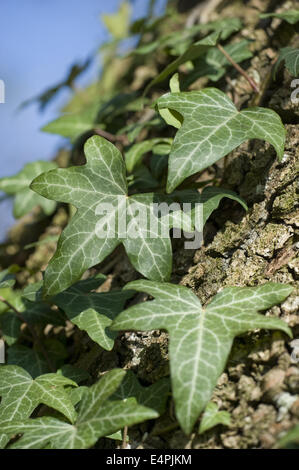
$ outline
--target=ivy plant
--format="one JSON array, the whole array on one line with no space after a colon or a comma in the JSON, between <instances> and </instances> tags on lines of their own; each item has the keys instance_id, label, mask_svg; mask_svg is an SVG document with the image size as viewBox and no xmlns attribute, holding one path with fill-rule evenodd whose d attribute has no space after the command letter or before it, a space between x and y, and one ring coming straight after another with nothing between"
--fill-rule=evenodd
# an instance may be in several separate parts
<instances>
[{"instance_id":1,"label":"ivy plant","mask_svg":"<svg viewBox=\"0 0 299 470\"><path fill-rule=\"evenodd\" d=\"M205 242L221 225L222 217L214 217L213 224L205 225L213 211L233 206L241 217L251 208L242 197L223 184L223 164L220 160L247 140L260 139L272 146L280 163L284 154L286 130L278 114L266 107L246 107L248 102L264 102L266 96L239 64L254 57L250 39L243 39L242 24L238 18L228 18L189 26L170 7L161 18L145 17L130 25L131 7L123 1L118 12L101 17L110 35L109 42L101 46L102 72L96 81L79 90L73 86L76 77L88 67L90 60L72 67L65 80L37 97L42 109L64 86L73 90L73 95L56 119L45 126L43 131L67 137L70 141L60 169L55 162L38 161L28 164L16 175L0 179L0 190L14 197L14 216L21 217L39 205L45 215L55 215L41 238L29 226L30 240L25 237L23 254L17 253L16 263L0 271L0 338L5 341L5 364L0 364L0 448L85 449L97 446L100 438L110 439L110 445L126 447L134 432L127 427L162 417L157 425L143 424L144 437L152 428L154 433L166 421L166 432L179 426L187 435L194 431L201 434L219 425L230 426L230 414L215 403L213 392L226 365L235 337L260 329L279 330L287 335L293 335L287 323L265 311L285 300L293 289L289 285L262 281L253 287L224 287L204 306L193 289L179 285L179 272L172 269L173 255L179 259L176 236L201 234ZM229 77L232 66L243 75L257 95L240 102L220 89L225 81L231 86L236 75ZM274 74L283 61L291 75L296 76L299 70L298 48L285 47L280 50ZM280 18L295 26L299 11L260 15ZM135 41L138 34L135 51L126 51L126 38ZM16 242L11 246L3 244L2 250L12 258ZM40 213L33 210L31 220L41 222ZM161 341L158 354L151 340ZM297 437L297 428L286 439ZM164 214L162 207L173 208Z\"/></svg>"},{"instance_id":2,"label":"ivy plant","mask_svg":"<svg viewBox=\"0 0 299 470\"><path fill-rule=\"evenodd\" d=\"M281 63L284 62L287 69L292 76L297 77L299 73L299 48L286 47L279 50L279 56L274 68L274 78Z\"/></svg>"},{"instance_id":3,"label":"ivy plant","mask_svg":"<svg viewBox=\"0 0 299 470\"><path fill-rule=\"evenodd\" d=\"M243 142L252 139L261 139L265 140L273 145L280 160L283 154L285 139L285 130L280 118L275 112L269 109L258 107L249 108L239 112L226 94L216 88L208 88L200 91L196 91L166 94L156 102L159 109L169 108L181 114L184 118L182 126L177 132L172 147L169 159L169 168L167 186L167 192L171 192L186 178L208 167L237 147Z\"/></svg>"},{"instance_id":4,"label":"ivy plant","mask_svg":"<svg viewBox=\"0 0 299 470\"><path fill-rule=\"evenodd\" d=\"M220 424L227 426L229 426L231 421L229 412L223 411L219 411L217 404L213 402L209 402L206 407L200 422L199 431L199 435L214 427Z\"/></svg>"},{"instance_id":5,"label":"ivy plant","mask_svg":"<svg viewBox=\"0 0 299 470\"><path fill-rule=\"evenodd\" d=\"M121 154L115 146L99 136L94 136L85 143L85 152L87 164L80 167L54 170L44 174L34 180L31 186L33 190L47 198L70 203L78 209L74 217L59 239L57 250L48 267L45 274L45 296L51 296L58 293L69 286L80 278L86 269L100 262L122 242L133 265L139 271L146 276L154 279L163 280L169 278L171 269L171 246L169 234L164 239L160 236L164 222L164 218L157 218L153 212L152 204L163 202L164 198L158 194L151 193L139 194L128 197L127 181L125 175L125 165ZM135 215L138 210L145 210L157 219L156 236L150 236L149 228L142 228ZM126 237L119 228L118 221L123 212L127 214L126 227L138 234L135 238ZM101 204L109 205L110 212L104 219L99 212L99 221L97 217L97 207ZM174 217L170 227L177 223Z\"/></svg>"},{"instance_id":6,"label":"ivy plant","mask_svg":"<svg viewBox=\"0 0 299 470\"><path fill-rule=\"evenodd\" d=\"M37 177L31 184L31 188L44 197L70 203L75 206L78 210L68 226L61 235L56 252L47 269L45 275L44 293L46 297L53 296L77 281L88 268L100 262L122 242L133 266L144 275L153 280L169 280L171 269L171 244L169 234L163 235L162 226L168 223L170 227L183 228L187 226L188 220L187 215L178 210L168 217L158 217L154 212L154 204L171 203L171 199L161 194L149 193L133 195L128 197L128 191L123 158L115 146L99 136L95 136L87 140L85 145L86 165L64 169L53 170ZM124 235L119 229L118 220L122 217L122 213L126 213L126 226L131 232L138 233L136 237ZM155 227L144 224L144 220L139 220L135 212L144 211L156 221ZM110 211L105 218L97 218L97 207L101 204L106 204ZM106 236L98 235L102 230L106 232Z\"/></svg>"},{"instance_id":7,"label":"ivy plant","mask_svg":"<svg viewBox=\"0 0 299 470\"><path fill-rule=\"evenodd\" d=\"M176 415L182 427L186 433L190 433L197 418L208 402L219 377L225 366L235 336L256 328L279 329L290 335L291 331L285 322L259 314L258 311L265 310L282 301L291 293L292 286L269 283L253 288L244 288L234 287L226 288L216 295L204 309L195 294L189 289L183 286L166 283L157 283L145 280L130 282L124 289L132 289L150 294L155 300L142 303L131 307L120 314L113 323L111 328L117 330L141 330L166 329L170 336L170 363L173 394L176 406Z\"/></svg>"},{"instance_id":8,"label":"ivy plant","mask_svg":"<svg viewBox=\"0 0 299 470\"><path fill-rule=\"evenodd\" d=\"M135 399L117 400L109 399L119 386L126 372L117 368L104 375L99 382L84 390L74 425L59 419L50 417L45 417L28 420L17 421L11 420L2 423L1 429L4 434L12 435L16 433L24 435L9 447L14 448L20 448L24 449L49 447L59 449L82 449L91 447L100 437L111 434L124 427L157 417L158 413L150 408L137 404Z\"/></svg>"},{"instance_id":9,"label":"ivy plant","mask_svg":"<svg viewBox=\"0 0 299 470\"><path fill-rule=\"evenodd\" d=\"M13 420L19 420L29 417L36 407L41 403L46 405L59 411L64 415L73 423L76 415L75 410L64 388L66 386L78 386L75 382L61 375L55 374L49 374L41 375L34 380L24 369L15 365L7 365L0 368L1 385L0 386L1 403L0 408L0 421Z\"/></svg>"}]
</instances>

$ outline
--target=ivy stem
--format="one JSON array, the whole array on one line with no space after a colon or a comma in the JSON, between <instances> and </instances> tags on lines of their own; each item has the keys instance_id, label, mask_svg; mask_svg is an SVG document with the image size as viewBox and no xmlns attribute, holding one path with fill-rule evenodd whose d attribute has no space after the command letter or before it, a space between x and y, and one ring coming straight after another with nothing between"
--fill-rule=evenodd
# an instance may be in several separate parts
<instances>
[{"instance_id":1,"label":"ivy stem","mask_svg":"<svg viewBox=\"0 0 299 470\"><path fill-rule=\"evenodd\" d=\"M219 50L233 66L240 74L244 76L244 77L248 82L252 88L257 94L259 91L258 85L256 83L247 73L240 65L235 62L232 58L220 44L218 44L217 47Z\"/></svg>"},{"instance_id":2,"label":"ivy stem","mask_svg":"<svg viewBox=\"0 0 299 470\"><path fill-rule=\"evenodd\" d=\"M21 312L18 311L11 303L1 296L0 297L0 301L7 305L10 309L14 311L14 312L22 322L26 324L31 334L33 339L40 347L40 349L51 371L54 372L56 371L54 366L46 350L34 328L24 317Z\"/></svg>"},{"instance_id":3,"label":"ivy stem","mask_svg":"<svg viewBox=\"0 0 299 470\"><path fill-rule=\"evenodd\" d=\"M127 136L123 134L117 135L112 134L102 129L96 128L98 129L94 129L94 132L98 135L105 138L106 139L113 143L119 141L117 142L123 143L121 144L125 146L130 144L129 143Z\"/></svg>"},{"instance_id":4,"label":"ivy stem","mask_svg":"<svg viewBox=\"0 0 299 470\"><path fill-rule=\"evenodd\" d=\"M123 438L122 445L122 449L126 449L127 445L127 440L128 430L128 426L125 426L123 432Z\"/></svg>"}]
</instances>

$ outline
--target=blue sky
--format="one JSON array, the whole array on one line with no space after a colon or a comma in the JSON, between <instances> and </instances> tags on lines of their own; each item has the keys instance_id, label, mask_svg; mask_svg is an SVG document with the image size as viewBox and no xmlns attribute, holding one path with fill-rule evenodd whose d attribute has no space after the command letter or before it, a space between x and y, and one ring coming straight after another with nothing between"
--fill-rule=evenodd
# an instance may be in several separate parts
<instances>
[{"instance_id":1,"label":"blue sky","mask_svg":"<svg viewBox=\"0 0 299 470\"><path fill-rule=\"evenodd\" d=\"M59 82L64 78L69 67L74 63L83 62L89 54L96 50L98 46L110 37L100 19L100 14L116 12L120 0L1 0L0 7L1 26L0 35L0 77L5 83L5 103L0 105L0 142L1 154L0 177L12 175L21 169L25 163L39 159L46 160L51 158L61 143L61 138L43 133L39 129L46 123L55 118L68 96L67 92L62 92L42 114L35 103L19 113L16 109L23 101L36 95ZM0 237L2 240L8 228L13 222L10 200L0 203L1 216ZM133 19L144 16L148 5L148 0L134 0L133 5ZM86 73L75 83L83 85L95 78L99 70L99 63L94 63ZM157 0L156 13L161 13L166 0Z\"/></svg>"}]
</instances>

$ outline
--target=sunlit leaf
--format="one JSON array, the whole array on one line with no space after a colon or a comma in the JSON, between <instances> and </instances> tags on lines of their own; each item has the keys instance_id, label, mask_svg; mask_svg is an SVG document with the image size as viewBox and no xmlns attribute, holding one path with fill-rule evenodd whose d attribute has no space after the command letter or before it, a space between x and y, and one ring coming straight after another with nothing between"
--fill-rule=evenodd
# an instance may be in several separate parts
<instances>
[{"instance_id":1,"label":"sunlit leaf","mask_svg":"<svg viewBox=\"0 0 299 470\"><path fill-rule=\"evenodd\" d=\"M109 142L98 136L94 136L85 143L86 165L51 171L40 176L32 184L32 189L45 197L69 203L75 206L78 210L60 237L57 249L46 270L44 292L46 296L51 296L60 292L79 280L86 269L99 263L122 242L133 265L139 272L152 279L161 280L168 279L171 271L172 255L171 243L169 233L161 228L166 225L171 228L176 222L174 218L156 217L153 203L160 203L168 199L162 195L150 193L127 196L127 185L125 175L125 165L119 150ZM109 216L103 217L102 212L103 204L109 205ZM124 234L123 224L119 229L118 220L123 219L126 213L126 230ZM150 227L149 220L155 220L157 227ZM141 214L142 222L136 216L136 212Z\"/></svg>"},{"instance_id":2,"label":"sunlit leaf","mask_svg":"<svg viewBox=\"0 0 299 470\"><path fill-rule=\"evenodd\" d=\"M101 380L89 388L85 390L80 405L77 418L74 425L65 422L55 418L47 417L39 418L30 420L3 422L1 426L2 432L11 435L14 433L23 434L21 438L10 446L12 448L20 448L24 449L35 448L44 448L49 444L56 449L79 449L90 448L100 437L112 434L125 426L129 426L158 416L157 412L149 408L136 404L136 399L120 400L110 400L109 398L119 386L126 372L119 369L115 369L105 374Z\"/></svg>"},{"instance_id":3,"label":"sunlit leaf","mask_svg":"<svg viewBox=\"0 0 299 470\"><path fill-rule=\"evenodd\" d=\"M226 94L216 88L207 88L200 91L177 93L170 93L162 96L157 102L159 109L167 108L177 110L184 118L182 126L178 131L174 140L169 160L167 191L171 192L187 177L208 167L237 147L243 142L253 138L265 140L273 145L280 160L283 155L286 132L279 116L272 110L259 107L248 108L239 112Z\"/></svg>"},{"instance_id":4,"label":"sunlit leaf","mask_svg":"<svg viewBox=\"0 0 299 470\"><path fill-rule=\"evenodd\" d=\"M288 285L269 283L253 288L230 287L224 289L214 297L207 307L203 308L199 300L191 290L183 286L166 283L157 283L145 280L141 280L128 283L124 288L148 293L156 300L140 303L129 308L120 314L112 325L112 329L119 330L142 330L166 329L170 335L169 349L171 378L177 418L186 433L190 433L197 418L208 402L219 377L224 368L235 336L258 328L279 329L291 335L290 330L286 323L276 317L267 317L257 313L283 301L293 289Z\"/></svg>"},{"instance_id":5,"label":"sunlit leaf","mask_svg":"<svg viewBox=\"0 0 299 470\"><path fill-rule=\"evenodd\" d=\"M64 389L65 386L76 386L77 384L71 380L58 374L48 374L42 375L34 380L25 370L18 366L14 365L6 365L0 367L0 394L2 398L0 406L0 422L11 420L20 420L28 418L37 406L42 403L60 412L73 422L76 416L75 410Z\"/></svg>"},{"instance_id":6,"label":"sunlit leaf","mask_svg":"<svg viewBox=\"0 0 299 470\"><path fill-rule=\"evenodd\" d=\"M111 34L115 39L122 39L126 37L128 33L129 28L129 24L131 13L131 9L130 5L127 1L121 2L121 4L117 12L109 15L105 14L101 15L101 18L107 28Z\"/></svg>"},{"instance_id":7,"label":"sunlit leaf","mask_svg":"<svg viewBox=\"0 0 299 470\"><path fill-rule=\"evenodd\" d=\"M199 434L201 434L217 425L221 424L227 426L230 424L230 413L225 411L219 411L218 407L216 403L210 402L206 407L200 422Z\"/></svg>"}]
</instances>

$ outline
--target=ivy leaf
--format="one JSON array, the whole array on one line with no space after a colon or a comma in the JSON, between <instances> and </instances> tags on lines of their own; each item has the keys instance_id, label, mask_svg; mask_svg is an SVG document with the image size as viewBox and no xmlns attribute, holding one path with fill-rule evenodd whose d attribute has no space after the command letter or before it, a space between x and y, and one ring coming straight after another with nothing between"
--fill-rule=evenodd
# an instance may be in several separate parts
<instances>
[{"instance_id":1,"label":"ivy leaf","mask_svg":"<svg viewBox=\"0 0 299 470\"><path fill-rule=\"evenodd\" d=\"M158 329L166 329L170 335L170 343L169 347L171 379L177 417L184 431L190 433L197 418L208 402L219 377L224 368L235 336L257 328L279 329L291 335L290 330L286 323L276 318L270 318L256 313L261 310L265 310L282 301L291 293L292 286L270 283L252 288L231 287L226 288L215 296L204 310L199 300L191 290L183 286L166 283L159 283L143 280L128 283L124 288L148 293L156 299L136 305L124 311L114 321L111 328L115 330L139 330L144 331Z\"/></svg>"},{"instance_id":2,"label":"ivy leaf","mask_svg":"<svg viewBox=\"0 0 299 470\"><path fill-rule=\"evenodd\" d=\"M31 211L35 207L39 205L47 216L54 212L57 203L48 200L33 192L29 187L32 180L37 176L45 171L53 169L57 167L56 163L43 161L37 161L32 163L26 164L22 170L14 176L8 177L0 178L0 190L9 195L15 195L13 211L14 217L19 218Z\"/></svg>"},{"instance_id":3,"label":"ivy leaf","mask_svg":"<svg viewBox=\"0 0 299 470\"><path fill-rule=\"evenodd\" d=\"M54 373L42 375L34 380L24 369L15 365L6 365L0 367L0 394L2 398L0 406L0 422L11 420L22 420L28 418L37 406L41 403L55 409L63 414L73 423L77 414L63 386L77 386L77 384L70 379Z\"/></svg>"},{"instance_id":4,"label":"ivy leaf","mask_svg":"<svg viewBox=\"0 0 299 470\"><path fill-rule=\"evenodd\" d=\"M145 165L141 164L134 170L133 174L129 176L127 180L128 182L128 187L131 191L133 189L138 191L151 190L156 189L159 185L158 181L155 179L149 170Z\"/></svg>"},{"instance_id":5,"label":"ivy leaf","mask_svg":"<svg viewBox=\"0 0 299 470\"><path fill-rule=\"evenodd\" d=\"M161 178L163 173L166 169L168 165L168 155L154 154L153 154L150 160L150 169L151 173L156 180L158 180Z\"/></svg>"},{"instance_id":6,"label":"ivy leaf","mask_svg":"<svg viewBox=\"0 0 299 470\"><path fill-rule=\"evenodd\" d=\"M169 278L171 271L172 256L171 243L169 234L161 236L164 227L173 226L177 223L174 216L169 222L163 217L155 217L153 202L167 201L167 197L153 193L139 194L128 197L124 161L118 149L109 142L98 136L89 138L85 145L86 165L50 171L40 176L34 180L31 186L33 190L46 197L75 205L78 210L60 237L55 255L51 260L45 272L44 289L45 296L52 296L62 291L81 278L82 274L90 267L99 263L122 242L133 266L146 277L156 280L165 280ZM146 221L155 219L157 228L148 227L142 215L142 221L136 215L136 211L147 216ZM98 207L102 210L104 203L107 208L106 216L96 211ZM127 231L119 227L118 221L126 221ZM115 224L111 222L115 217Z\"/></svg>"},{"instance_id":7,"label":"ivy leaf","mask_svg":"<svg viewBox=\"0 0 299 470\"><path fill-rule=\"evenodd\" d=\"M64 291L55 296L52 300L57 306L63 310L71 321L81 329L86 331L91 339L107 350L112 350L116 333L109 330L109 327L116 315L121 312L127 299L131 297L133 293L121 291L115 291L98 293L86 291L86 281L81 281ZM94 280L89 279L88 284L91 288L95 288L92 284L93 280L97 285L102 282L102 279Z\"/></svg>"},{"instance_id":8,"label":"ivy leaf","mask_svg":"<svg viewBox=\"0 0 299 470\"><path fill-rule=\"evenodd\" d=\"M279 439L278 446L279 448L298 449L299 445L299 424L298 424L294 426L290 429L290 430L286 432L280 440Z\"/></svg>"},{"instance_id":9,"label":"ivy leaf","mask_svg":"<svg viewBox=\"0 0 299 470\"><path fill-rule=\"evenodd\" d=\"M163 81L170 75L177 71L178 67L183 64L189 61L193 61L201 55L205 53L209 48L215 46L219 37L219 32L214 32L205 38L201 40L196 42L192 45L179 57L174 61L169 64L162 72L149 83L144 92L144 96L154 85Z\"/></svg>"},{"instance_id":10,"label":"ivy leaf","mask_svg":"<svg viewBox=\"0 0 299 470\"><path fill-rule=\"evenodd\" d=\"M44 448L49 444L56 449L79 449L90 448L101 437L110 435L126 426L130 426L146 420L156 418L159 414L155 411L137 404L135 399L129 399L125 401L108 400L119 386L126 372L117 368L104 375L101 380L89 388L85 389L79 410L77 419L74 426L68 423L54 418L46 417L30 420L2 423L1 429L5 434L22 433L23 437L9 447L14 448Z\"/></svg>"},{"instance_id":11,"label":"ivy leaf","mask_svg":"<svg viewBox=\"0 0 299 470\"><path fill-rule=\"evenodd\" d=\"M169 109L165 108L166 109L158 109L158 110L160 114L167 124L172 126L178 129L181 127L182 123L182 116L174 110ZM169 85L171 93L180 92L179 73L175 73L170 80Z\"/></svg>"},{"instance_id":12,"label":"ivy leaf","mask_svg":"<svg viewBox=\"0 0 299 470\"><path fill-rule=\"evenodd\" d=\"M2 335L6 342L9 346L15 343L17 340L20 334L21 321L20 320L16 315L16 314L11 312L7 312L0 315L0 325L2 333Z\"/></svg>"},{"instance_id":13,"label":"ivy leaf","mask_svg":"<svg viewBox=\"0 0 299 470\"><path fill-rule=\"evenodd\" d=\"M169 159L169 167L167 191L171 192L186 178L208 167L227 154L245 141L255 138L265 140L273 145L280 160L283 154L285 139L285 130L280 118L273 110L259 107L248 108L239 112L229 98L220 90L213 88L207 88L200 91L167 94L158 99L157 104L159 109L168 108L178 111L184 118L182 126L176 134Z\"/></svg>"},{"instance_id":14,"label":"ivy leaf","mask_svg":"<svg viewBox=\"0 0 299 470\"><path fill-rule=\"evenodd\" d=\"M122 431L120 431L122 430L118 431L112 434L105 436L106 438L119 441L123 441ZM129 442L129 437L127 434L127 437L126 442Z\"/></svg>"},{"instance_id":15,"label":"ivy leaf","mask_svg":"<svg viewBox=\"0 0 299 470\"><path fill-rule=\"evenodd\" d=\"M182 203L186 202L191 204L191 216L198 231L202 231L204 226L211 215L219 206L220 203L223 198L228 198L237 202L247 211L248 209L246 202L238 195L234 192L227 189L209 186L210 187L205 187L201 193L193 189L189 190L175 191L172 195L176 200L176 198ZM196 205L194 208L195 203L202 204L202 219L198 219L201 225L197 226L197 222L196 218L197 212Z\"/></svg>"},{"instance_id":16,"label":"ivy leaf","mask_svg":"<svg viewBox=\"0 0 299 470\"><path fill-rule=\"evenodd\" d=\"M117 12L109 15L105 14L101 15L101 18L110 33L115 39L119 40L124 38L128 35L129 27L131 12L131 5L125 1L121 3L121 4Z\"/></svg>"},{"instance_id":17,"label":"ivy leaf","mask_svg":"<svg viewBox=\"0 0 299 470\"><path fill-rule=\"evenodd\" d=\"M14 271L13 267L4 270L0 272L0 289L4 289L11 288L13 287L16 281L15 282L15 277L13 273Z\"/></svg>"},{"instance_id":18,"label":"ivy leaf","mask_svg":"<svg viewBox=\"0 0 299 470\"><path fill-rule=\"evenodd\" d=\"M25 370L34 378L50 372L49 367L43 355L39 351L34 348L30 348L19 344L14 344L8 349L7 358L7 364L19 366Z\"/></svg>"},{"instance_id":19,"label":"ivy leaf","mask_svg":"<svg viewBox=\"0 0 299 470\"><path fill-rule=\"evenodd\" d=\"M297 77L299 74L299 48L286 47L281 49L280 50L280 51L278 59L275 65L274 72L274 77L275 77L279 66L282 61L284 61L287 69L292 76Z\"/></svg>"},{"instance_id":20,"label":"ivy leaf","mask_svg":"<svg viewBox=\"0 0 299 470\"><path fill-rule=\"evenodd\" d=\"M131 54L143 55L151 53L157 49L167 48L171 48L171 54L175 54L182 55L190 45L194 36L200 32L207 33L213 31L218 32L223 40L227 39L232 33L238 31L242 28L242 24L239 18L225 18L220 20L209 22L205 24L198 24L188 28L165 35L158 39L142 45L132 51Z\"/></svg>"},{"instance_id":21,"label":"ivy leaf","mask_svg":"<svg viewBox=\"0 0 299 470\"><path fill-rule=\"evenodd\" d=\"M0 434L0 449L4 449L6 445L9 441L9 437L8 436L4 434Z\"/></svg>"},{"instance_id":22,"label":"ivy leaf","mask_svg":"<svg viewBox=\"0 0 299 470\"><path fill-rule=\"evenodd\" d=\"M206 408L201 419L199 430L199 435L219 424L230 426L230 413L225 411L219 411L216 403L210 402L206 407Z\"/></svg>"},{"instance_id":23,"label":"ivy leaf","mask_svg":"<svg viewBox=\"0 0 299 470\"><path fill-rule=\"evenodd\" d=\"M77 383L78 384L89 379L90 377L89 373L85 370L70 364L64 364L57 372L57 374L60 374L69 379ZM81 387L78 387L70 390L77 390Z\"/></svg>"},{"instance_id":24,"label":"ivy leaf","mask_svg":"<svg viewBox=\"0 0 299 470\"><path fill-rule=\"evenodd\" d=\"M207 23L202 25L202 29L204 32L207 31L213 30L220 33L220 36L222 40L226 40L231 34L239 31L242 27L243 26L241 20L238 18L233 18L225 18L210 22Z\"/></svg>"},{"instance_id":25,"label":"ivy leaf","mask_svg":"<svg viewBox=\"0 0 299 470\"><path fill-rule=\"evenodd\" d=\"M273 17L281 19L286 21L290 24L296 24L299 20L299 10L289 10L282 13L270 13L260 14L260 18L266 18Z\"/></svg>"},{"instance_id":26,"label":"ivy leaf","mask_svg":"<svg viewBox=\"0 0 299 470\"><path fill-rule=\"evenodd\" d=\"M144 154L153 150L162 144L168 144L170 152L170 146L172 142L172 138L153 138L155 139L146 140L135 144L131 146L129 150L125 154L125 159L127 170L130 174L134 169L134 168L139 165Z\"/></svg>"},{"instance_id":27,"label":"ivy leaf","mask_svg":"<svg viewBox=\"0 0 299 470\"><path fill-rule=\"evenodd\" d=\"M90 105L79 112L69 114L65 114L45 125L41 130L48 133L57 134L73 140L82 134L88 131L93 129L95 126L97 115L99 111L99 103L95 102Z\"/></svg>"},{"instance_id":28,"label":"ivy leaf","mask_svg":"<svg viewBox=\"0 0 299 470\"><path fill-rule=\"evenodd\" d=\"M124 379L117 390L110 399L126 400L131 397L136 399L136 402L139 404L155 410L161 415L164 411L170 387L169 379L164 378L149 386L145 387L141 386L135 374L130 370L126 372Z\"/></svg>"},{"instance_id":29,"label":"ivy leaf","mask_svg":"<svg viewBox=\"0 0 299 470\"><path fill-rule=\"evenodd\" d=\"M196 80L201 77L206 76L213 81L218 81L225 73L227 67L231 66L231 65L221 51L218 48L214 47L209 49L205 56L194 61L194 70L188 74L183 83L183 88L186 89ZM223 46L225 50L236 63L239 63L252 57L252 54L248 47L250 42L246 40L243 40L236 43Z\"/></svg>"}]
</instances>

